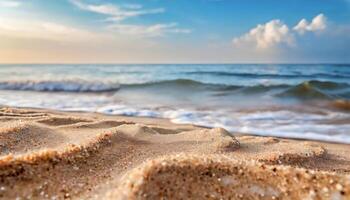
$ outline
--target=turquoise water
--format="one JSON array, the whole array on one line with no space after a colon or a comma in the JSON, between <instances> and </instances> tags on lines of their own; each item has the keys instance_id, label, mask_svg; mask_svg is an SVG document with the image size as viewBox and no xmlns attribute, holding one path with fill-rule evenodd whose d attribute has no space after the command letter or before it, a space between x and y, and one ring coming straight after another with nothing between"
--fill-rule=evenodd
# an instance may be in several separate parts
<instances>
[{"instance_id":1,"label":"turquoise water","mask_svg":"<svg viewBox=\"0 0 350 200\"><path fill-rule=\"evenodd\" d=\"M47 108L61 110L98 112L114 115L122 115L156 117L168 118L176 123L189 123L211 127L223 127L234 133L243 133L260 135L323 140L337 142L350 143L350 114L348 109L350 96L350 65L334 65L328 64L306 65L241 65L237 64L219 65L193 65L186 64L182 65L0 65L0 104L10 106Z\"/></svg>"}]
</instances>

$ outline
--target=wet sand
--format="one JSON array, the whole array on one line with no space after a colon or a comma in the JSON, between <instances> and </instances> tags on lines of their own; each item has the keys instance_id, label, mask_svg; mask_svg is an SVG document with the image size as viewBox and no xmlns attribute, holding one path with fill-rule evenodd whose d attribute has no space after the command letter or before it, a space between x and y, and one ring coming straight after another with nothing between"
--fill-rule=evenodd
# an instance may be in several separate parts
<instances>
[{"instance_id":1,"label":"wet sand","mask_svg":"<svg viewBox=\"0 0 350 200\"><path fill-rule=\"evenodd\" d=\"M116 116L107 116L93 113L61 112L37 109L23 109L3 107L0 112L0 199L7 199L162 199L316 199L350 199L350 145L267 137L247 136L237 133L231 134L220 128L209 129L190 125L176 125L164 119L140 118Z\"/></svg>"}]
</instances>

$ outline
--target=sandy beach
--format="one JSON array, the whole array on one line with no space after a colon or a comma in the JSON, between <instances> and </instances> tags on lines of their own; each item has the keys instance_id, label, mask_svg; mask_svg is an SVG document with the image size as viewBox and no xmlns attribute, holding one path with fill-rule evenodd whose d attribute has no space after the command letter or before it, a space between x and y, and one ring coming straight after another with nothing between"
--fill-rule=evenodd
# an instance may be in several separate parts
<instances>
[{"instance_id":1,"label":"sandy beach","mask_svg":"<svg viewBox=\"0 0 350 200\"><path fill-rule=\"evenodd\" d=\"M80 112L62 112L39 109L30 109L4 107L0 108L0 150L0 199L190 199L350 199L350 145L265 137L249 136L236 133L231 134L222 128L209 129L190 125L176 125L164 119L111 116Z\"/></svg>"},{"instance_id":2,"label":"sandy beach","mask_svg":"<svg viewBox=\"0 0 350 200\"><path fill-rule=\"evenodd\" d=\"M162 0L65 0L61 1L29 0L0 0L0 200L226 200L350 200L350 0L325 1L321 0L306 1L212 0Z\"/></svg>"}]
</instances>

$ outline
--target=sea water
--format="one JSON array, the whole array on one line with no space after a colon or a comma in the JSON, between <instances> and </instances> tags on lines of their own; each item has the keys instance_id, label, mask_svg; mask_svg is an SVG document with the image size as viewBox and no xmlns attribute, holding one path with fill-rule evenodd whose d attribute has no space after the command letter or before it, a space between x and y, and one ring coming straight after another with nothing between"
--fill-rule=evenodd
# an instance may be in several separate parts
<instances>
[{"instance_id":1,"label":"sea water","mask_svg":"<svg viewBox=\"0 0 350 200\"><path fill-rule=\"evenodd\" d=\"M7 106L45 108L69 111L76 111L97 112L112 115L140 116L144 117L167 118L176 123L192 124L209 127L224 127L233 134L238 133L293 138L323 140L333 142L350 143L350 65L340 64L224 64L183 64L179 65L157 64L137 64L131 65L113 64L103 65L99 64L79 65L74 64L56 65L32 64L34 65L0 65L0 105Z\"/></svg>"}]
</instances>

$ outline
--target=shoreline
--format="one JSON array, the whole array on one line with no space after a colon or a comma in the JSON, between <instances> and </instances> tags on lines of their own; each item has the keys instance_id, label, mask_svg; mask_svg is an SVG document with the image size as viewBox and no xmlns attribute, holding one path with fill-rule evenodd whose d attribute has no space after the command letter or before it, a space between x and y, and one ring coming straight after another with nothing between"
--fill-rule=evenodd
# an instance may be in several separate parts
<instances>
[{"instance_id":1,"label":"shoreline","mask_svg":"<svg viewBox=\"0 0 350 200\"><path fill-rule=\"evenodd\" d=\"M263 197L268 200L274 197L278 199L289 198L306 198L311 194L322 199L336 195L346 198L350 197L350 145L333 143L236 134L232 135L222 128L205 128L192 125L173 124L168 119L132 117L83 112L66 112L43 109L0 107L0 198L10 199L23 198L48 199L121 199L121 191L127 199L147 199L143 194L149 194L148 198L162 197L167 198L209 198L205 195L212 195L216 198L238 198L254 199ZM183 185L191 184L191 194ZM310 176L315 176L318 184L309 179ZM219 192L214 193L213 188L219 188ZM299 180L292 179L298 174ZM276 177L271 181L271 175ZM201 177L204 181L197 181Z\"/></svg>"},{"instance_id":2,"label":"shoreline","mask_svg":"<svg viewBox=\"0 0 350 200\"><path fill-rule=\"evenodd\" d=\"M200 128L208 129L217 128L222 128L220 127L214 127L199 125L192 123L177 123L173 122L170 118L161 117L153 116L155 117L145 116L132 116L126 115L110 114L98 112L89 111L69 110L61 110L46 108L24 107L10 106L4 105L0 105L0 109L3 108L28 109L26 110L40 110L44 112L46 111L54 113L59 113L63 114L65 113L69 113L73 115L94 115L102 117L108 117L126 120L134 121L142 123L149 122L152 124L152 120L165 125L175 126L173 125L182 126L187 126L195 128L195 127ZM333 144L350 145L350 143L334 141L323 140L317 139L302 138L297 136L287 137L272 135L262 135L246 132L239 132L229 131L232 135L237 136L242 136L265 137L271 137L290 140L302 141L306 141Z\"/></svg>"}]
</instances>

